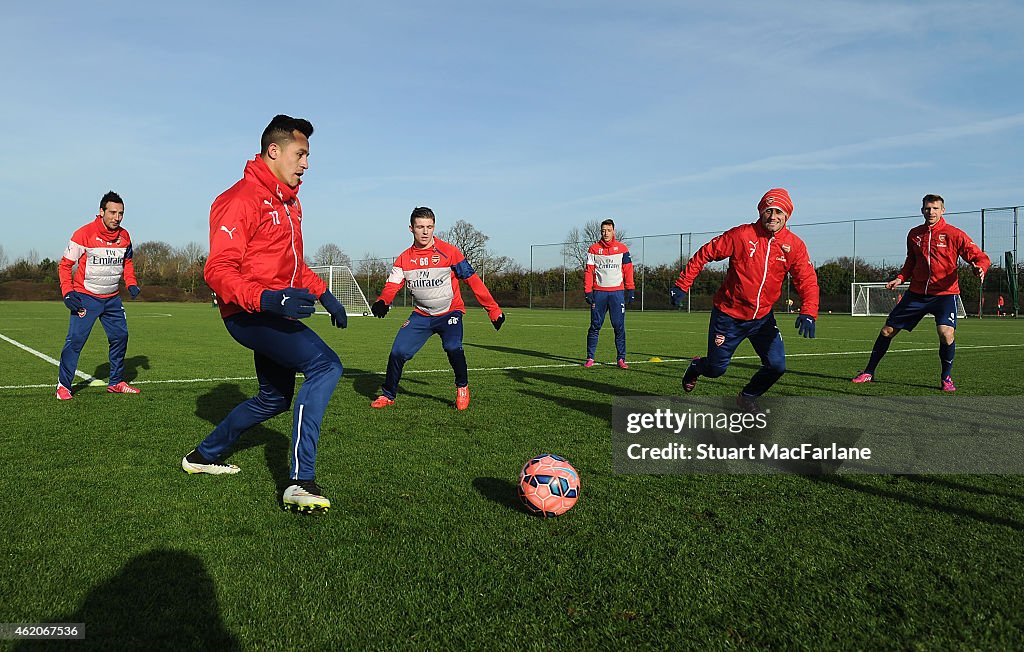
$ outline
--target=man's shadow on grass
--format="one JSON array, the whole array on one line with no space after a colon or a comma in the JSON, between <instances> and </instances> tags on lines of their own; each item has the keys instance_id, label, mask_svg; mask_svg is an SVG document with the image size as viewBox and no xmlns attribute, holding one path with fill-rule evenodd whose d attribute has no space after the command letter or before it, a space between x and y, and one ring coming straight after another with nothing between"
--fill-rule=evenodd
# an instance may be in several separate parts
<instances>
[{"instance_id":1,"label":"man's shadow on grass","mask_svg":"<svg viewBox=\"0 0 1024 652\"><path fill-rule=\"evenodd\" d=\"M976 495L987 496L997 496L1012 499L1018 502L1024 503L1024 493L1020 492L1013 492L994 489L977 487L966 483L966 481L954 481L948 478L924 475L902 475L901 478L908 481L926 485L932 485ZM966 476L967 480L972 479L972 476Z\"/></svg>"},{"instance_id":2,"label":"man's shadow on grass","mask_svg":"<svg viewBox=\"0 0 1024 652\"><path fill-rule=\"evenodd\" d=\"M142 355L138 356L133 356L124 360L124 369L123 380L130 383L138 377L138 369L150 370L150 364L148 356ZM110 368L109 361L98 366L93 374L93 377L99 379L109 378Z\"/></svg>"},{"instance_id":3,"label":"man's shadow on grass","mask_svg":"<svg viewBox=\"0 0 1024 652\"><path fill-rule=\"evenodd\" d=\"M353 390L358 394L369 400L373 400L378 394L384 378L383 374L345 366L342 378L342 380L347 378L351 379Z\"/></svg>"},{"instance_id":4,"label":"man's shadow on grass","mask_svg":"<svg viewBox=\"0 0 1024 652\"><path fill-rule=\"evenodd\" d=\"M351 377L353 388L357 393L371 401L381 394L381 387L385 379L384 374L356 369L346 368L343 378L347 376ZM399 388L398 396L416 397L438 402L445 405L449 405L454 401L455 391L454 383L451 387L451 395L440 395L413 391L410 387L425 386L428 382L417 379L417 375L414 370L403 374Z\"/></svg>"},{"instance_id":5,"label":"man's shadow on grass","mask_svg":"<svg viewBox=\"0 0 1024 652\"><path fill-rule=\"evenodd\" d=\"M464 342L463 346L483 349L500 353L519 355L525 355L537 358L572 363L582 363L582 358L578 357L572 357L528 349L494 345L488 345Z\"/></svg>"},{"instance_id":6,"label":"man's shadow on grass","mask_svg":"<svg viewBox=\"0 0 1024 652\"><path fill-rule=\"evenodd\" d=\"M809 477L810 480L843 489L850 490L884 499L892 500L921 509L925 509L960 517L964 517L992 525L1003 526L1024 533L1024 522L1001 515L992 514L968 507L943 503L935 500L908 495L900 491L899 487L885 488L863 483L859 477L847 475L823 475ZM914 482L935 484L964 493L979 493L985 495L1005 495L998 492L991 492L973 487L966 487L933 479L926 476L890 476L890 484L898 484L901 478L907 478Z\"/></svg>"},{"instance_id":7,"label":"man's shadow on grass","mask_svg":"<svg viewBox=\"0 0 1024 652\"><path fill-rule=\"evenodd\" d=\"M221 617L215 584L199 558L181 550L156 549L131 558L116 576L92 588L86 596L80 608L69 614L54 614L42 620L53 623L85 623L85 640L22 641L13 648L19 652L44 649L93 650L129 649L146 650L240 650L239 640L225 627Z\"/></svg>"},{"instance_id":8,"label":"man's shadow on grass","mask_svg":"<svg viewBox=\"0 0 1024 652\"><path fill-rule=\"evenodd\" d=\"M287 424L283 433L260 424L253 427L243 433L228 455L259 446L263 447L267 465L277 487L283 488L289 484L289 444L291 437L291 409L273 419L281 419L283 424ZM238 384L230 383L221 383L206 393L197 396L195 414L215 427L237 406L252 397L242 392ZM208 433L202 433L200 439L204 438Z\"/></svg>"},{"instance_id":9,"label":"man's shadow on grass","mask_svg":"<svg viewBox=\"0 0 1024 652\"><path fill-rule=\"evenodd\" d=\"M571 375L560 375L530 370L514 369L507 372L507 377L522 387L516 390L522 394L557 404L561 407L573 409L588 415L604 419L610 419L612 414L611 396L663 396L658 394L625 388L621 386L594 380L594 375L575 376ZM583 391L573 393L573 397L550 394L545 388L547 384L564 387L570 387ZM601 398L594 401L578 398L584 392L596 394ZM531 389L530 385L539 385L537 390Z\"/></svg>"},{"instance_id":10,"label":"man's shadow on grass","mask_svg":"<svg viewBox=\"0 0 1024 652\"><path fill-rule=\"evenodd\" d=\"M138 377L138 369L143 368L141 369L150 370L149 356L141 355L124 359L124 372L122 380L130 383ZM100 380L109 379L110 369L109 361L99 365L93 373L92 377ZM71 389L75 391L83 388L88 387L90 381L80 379Z\"/></svg>"},{"instance_id":11,"label":"man's shadow on grass","mask_svg":"<svg viewBox=\"0 0 1024 652\"><path fill-rule=\"evenodd\" d=\"M848 381L854 377L856 373L851 373L848 378L831 374L801 370L793 370L787 363L787 369L782 378L787 379L791 381L799 378L814 379L819 379L833 381L837 379L844 379ZM751 373L755 373L761 367L760 363L741 361L743 362L732 361L730 364L730 369L737 368L750 370ZM900 381L890 384L897 386L919 387L929 389L936 389L938 384L932 384L916 383ZM819 386L806 384L802 386L813 389L820 388Z\"/></svg>"}]
</instances>

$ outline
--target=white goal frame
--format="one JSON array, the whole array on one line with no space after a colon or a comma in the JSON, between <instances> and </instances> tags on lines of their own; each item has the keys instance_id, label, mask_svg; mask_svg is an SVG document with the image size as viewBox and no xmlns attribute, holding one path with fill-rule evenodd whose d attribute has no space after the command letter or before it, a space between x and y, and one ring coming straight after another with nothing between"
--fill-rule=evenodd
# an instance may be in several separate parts
<instances>
[{"instance_id":1,"label":"white goal frame","mask_svg":"<svg viewBox=\"0 0 1024 652\"><path fill-rule=\"evenodd\" d=\"M324 280L332 294L345 306L348 316L368 316L370 312L370 307L362 290L359 286L352 271L348 266L341 265L311 266L311 270ZM318 310L316 314L329 314L323 310Z\"/></svg>"},{"instance_id":2,"label":"white goal frame","mask_svg":"<svg viewBox=\"0 0 1024 652\"><path fill-rule=\"evenodd\" d=\"M898 286L893 289L886 289L887 282L856 282L851 284L851 316L887 316L896 304L895 296L908 290L906 285ZM966 318L966 311L960 295L956 294L955 299L958 318ZM891 299L880 301L872 301L872 295L876 292L886 295L891 295Z\"/></svg>"}]
</instances>

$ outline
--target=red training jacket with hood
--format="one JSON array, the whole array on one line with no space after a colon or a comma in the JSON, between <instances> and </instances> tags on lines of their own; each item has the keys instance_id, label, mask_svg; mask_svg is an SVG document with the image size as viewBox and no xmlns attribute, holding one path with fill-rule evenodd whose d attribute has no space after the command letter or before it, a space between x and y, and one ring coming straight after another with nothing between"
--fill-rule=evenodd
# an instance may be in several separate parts
<instances>
[{"instance_id":1,"label":"red training jacket with hood","mask_svg":"<svg viewBox=\"0 0 1024 652\"><path fill-rule=\"evenodd\" d=\"M319 298L327 289L325 282L308 268L304 261L301 230L302 212L297 195L298 187L292 188L277 179L258 154L245 165L243 178L214 200L210 214L210 254L205 265L204 276L208 285L217 295L221 314L224 318L240 312L260 312L260 297L264 290L279 290L288 287L305 288Z\"/></svg>"},{"instance_id":2,"label":"red training jacket with hood","mask_svg":"<svg viewBox=\"0 0 1024 652\"><path fill-rule=\"evenodd\" d=\"M791 274L796 289L801 299L800 313L817 319L819 303L819 289L815 271L804 242L785 226L774 235L759 222L737 226L714 238L695 253L680 274L676 284L680 289L688 292L698 274L708 262L729 259L729 267L724 282L714 296L713 303L715 307L735 319L750 320L766 316L780 296L783 281L787 273Z\"/></svg>"}]
</instances>

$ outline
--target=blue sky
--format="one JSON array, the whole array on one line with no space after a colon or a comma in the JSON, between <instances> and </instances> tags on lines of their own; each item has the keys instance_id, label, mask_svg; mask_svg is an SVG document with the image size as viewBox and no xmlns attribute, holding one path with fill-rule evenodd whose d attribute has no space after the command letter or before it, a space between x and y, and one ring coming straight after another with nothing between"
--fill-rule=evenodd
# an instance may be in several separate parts
<instances>
[{"instance_id":1,"label":"blue sky","mask_svg":"<svg viewBox=\"0 0 1024 652\"><path fill-rule=\"evenodd\" d=\"M925 192L944 194L949 211L1024 204L1023 6L1016 2L772 2L571 1L335 3L185 2L25 2L5 10L2 119L7 143L0 164L0 193L9 212L1 244L10 261L30 252L57 259L73 229L90 219L104 190L121 192L133 240L207 244L208 209L215 196L239 179L244 161L257 152L260 132L276 112L305 117L313 121L312 155L301 193L307 254L332 241L356 259L368 253L390 258L408 245L407 214L418 204L435 208L439 230L463 218L490 236L491 249L528 265L531 243L560 242L572 226L609 215L632 235L721 230L754 218L757 199L771 186L788 187L796 204L794 222L915 214Z\"/></svg>"}]
</instances>

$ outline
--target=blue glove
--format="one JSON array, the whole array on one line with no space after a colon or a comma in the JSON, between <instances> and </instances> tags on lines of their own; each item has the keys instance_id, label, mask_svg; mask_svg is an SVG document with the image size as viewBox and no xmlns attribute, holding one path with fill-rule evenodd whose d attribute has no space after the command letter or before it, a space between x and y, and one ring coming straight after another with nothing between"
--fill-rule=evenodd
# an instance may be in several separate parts
<instances>
[{"instance_id":1,"label":"blue glove","mask_svg":"<svg viewBox=\"0 0 1024 652\"><path fill-rule=\"evenodd\" d=\"M675 285L673 285L670 291L670 298L673 306L681 306L685 301L688 293Z\"/></svg>"},{"instance_id":2,"label":"blue glove","mask_svg":"<svg viewBox=\"0 0 1024 652\"><path fill-rule=\"evenodd\" d=\"M331 323L338 328L343 329L347 327L347 314L343 305L328 289L320 297L320 302L331 315Z\"/></svg>"},{"instance_id":3,"label":"blue glove","mask_svg":"<svg viewBox=\"0 0 1024 652\"><path fill-rule=\"evenodd\" d=\"M629 304L633 303L635 299L635 291L632 289L630 289L625 292L627 292L626 297L626 303Z\"/></svg>"},{"instance_id":4,"label":"blue glove","mask_svg":"<svg viewBox=\"0 0 1024 652\"><path fill-rule=\"evenodd\" d=\"M83 309L83 305L80 294L75 291L70 291L63 299L64 303L71 312L76 313Z\"/></svg>"},{"instance_id":5,"label":"blue glove","mask_svg":"<svg viewBox=\"0 0 1024 652\"><path fill-rule=\"evenodd\" d=\"M132 299L135 299L140 294L141 290L138 285L130 285L127 289Z\"/></svg>"},{"instance_id":6,"label":"blue glove","mask_svg":"<svg viewBox=\"0 0 1024 652\"><path fill-rule=\"evenodd\" d=\"M290 287L280 290L264 290L261 295L260 308L261 312L272 312L289 318L301 319L314 314L316 297L305 288Z\"/></svg>"},{"instance_id":7,"label":"blue glove","mask_svg":"<svg viewBox=\"0 0 1024 652\"><path fill-rule=\"evenodd\" d=\"M501 329L502 326L505 321L505 316L503 312L495 319L491 321L496 331Z\"/></svg>"},{"instance_id":8,"label":"blue glove","mask_svg":"<svg viewBox=\"0 0 1024 652\"><path fill-rule=\"evenodd\" d=\"M585 295L585 300L588 305L594 305L594 293L592 292L586 292Z\"/></svg>"},{"instance_id":9,"label":"blue glove","mask_svg":"<svg viewBox=\"0 0 1024 652\"><path fill-rule=\"evenodd\" d=\"M371 307L371 313L376 317L382 319L387 315L391 307L382 300L383 299L378 299Z\"/></svg>"},{"instance_id":10,"label":"blue glove","mask_svg":"<svg viewBox=\"0 0 1024 652\"><path fill-rule=\"evenodd\" d=\"M800 314L796 319L795 326L799 331L800 335L806 338L815 338L816 323L814 318L804 314Z\"/></svg>"}]
</instances>

